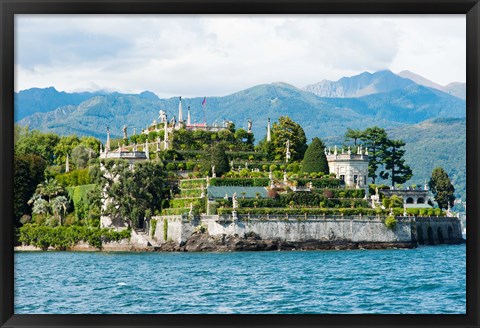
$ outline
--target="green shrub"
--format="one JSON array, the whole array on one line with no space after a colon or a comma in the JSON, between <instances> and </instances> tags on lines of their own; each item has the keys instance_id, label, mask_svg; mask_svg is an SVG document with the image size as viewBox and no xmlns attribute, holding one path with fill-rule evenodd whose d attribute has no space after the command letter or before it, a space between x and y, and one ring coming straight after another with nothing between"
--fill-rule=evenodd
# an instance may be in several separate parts
<instances>
[{"instance_id":1,"label":"green shrub","mask_svg":"<svg viewBox=\"0 0 480 328\"><path fill-rule=\"evenodd\" d=\"M63 250L75 246L78 242L83 241L96 248L101 248L104 242L119 241L123 239L130 239L131 230L114 231L116 230L105 228L97 228L82 226L58 226L54 227L44 226L39 226L35 224L26 224L19 229L19 241L24 244L38 247L43 250L47 250L51 246L59 250Z\"/></svg>"},{"instance_id":2,"label":"green shrub","mask_svg":"<svg viewBox=\"0 0 480 328\"><path fill-rule=\"evenodd\" d=\"M168 233L168 220L166 219L164 219L163 233L163 237L164 241L167 241Z\"/></svg>"},{"instance_id":3,"label":"green shrub","mask_svg":"<svg viewBox=\"0 0 480 328\"><path fill-rule=\"evenodd\" d=\"M396 225L398 221L396 220L395 216L391 215L389 215L385 220L385 224L389 229L394 230Z\"/></svg>"}]
</instances>

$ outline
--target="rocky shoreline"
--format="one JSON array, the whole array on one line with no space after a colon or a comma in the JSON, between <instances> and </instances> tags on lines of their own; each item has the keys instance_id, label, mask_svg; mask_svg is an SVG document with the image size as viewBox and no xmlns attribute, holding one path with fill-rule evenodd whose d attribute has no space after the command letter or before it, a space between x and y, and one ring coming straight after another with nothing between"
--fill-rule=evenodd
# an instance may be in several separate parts
<instances>
[{"instance_id":1,"label":"rocky shoreline","mask_svg":"<svg viewBox=\"0 0 480 328\"><path fill-rule=\"evenodd\" d=\"M354 242L343 240L326 241L316 240L294 241L283 241L279 239L263 239L252 233L248 235L241 237L237 235L211 235L206 232L195 232L185 243L179 244L172 241L164 243L159 246L140 246L125 242L120 242L115 245L109 244L100 249L91 246L85 243L80 243L66 250L71 251L80 251L131 252L150 252L154 251L167 252L220 252L243 251L282 251L305 250L344 250L367 249L383 249L404 248L409 249L417 247L416 243L412 243L398 242L394 243L388 242ZM33 246L26 245L15 247L15 251L41 251L41 249ZM48 248L49 252L55 250L54 248Z\"/></svg>"}]
</instances>

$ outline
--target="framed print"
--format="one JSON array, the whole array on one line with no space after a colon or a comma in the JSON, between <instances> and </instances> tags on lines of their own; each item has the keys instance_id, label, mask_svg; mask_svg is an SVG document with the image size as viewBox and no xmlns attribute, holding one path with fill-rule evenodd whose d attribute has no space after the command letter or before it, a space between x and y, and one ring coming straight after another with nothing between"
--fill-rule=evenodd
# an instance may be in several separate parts
<instances>
[{"instance_id":1,"label":"framed print","mask_svg":"<svg viewBox=\"0 0 480 328\"><path fill-rule=\"evenodd\" d=\"M143 1L139 2L5 1L1 1L1 176L1 327L74 326L363 326L396 327L413 326L478 327L478 213L479 47L479 1L397 2L262 1L256 2Z\"/></svg>"}]
</instances>

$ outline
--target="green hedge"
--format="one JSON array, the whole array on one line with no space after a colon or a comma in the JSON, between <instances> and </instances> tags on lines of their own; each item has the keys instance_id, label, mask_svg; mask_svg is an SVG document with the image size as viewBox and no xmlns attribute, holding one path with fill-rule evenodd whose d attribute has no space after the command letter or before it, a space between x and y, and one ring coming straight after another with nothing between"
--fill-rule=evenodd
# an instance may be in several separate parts
<instances>
[{"instance_id":1,"label":"green hedge","mask_svg":"<svg viewBox=\"0 0 480 328\"><path fill-rule=\"evenodd\" d=\"M265 214L280 215L286 214L293 215L300 215L304 214L311 215L356 215L362 214L363 215L375 215L379 214L382 215L387 214L387 211L379 209L365 208L331 208L327 209L315 208L292 208L294 209L286 208L238 208L237 211L238 214L244 214L261 215ZM218 208L217 211L219 215L227 214L231 214L232 210L231 208Z\"/></svg>"},{"instance_id":2,"label":"green hedge","mask_svg":"<svg viewBox=\"0 0 480 328\"><path fill-rule=\"evenodd\" d=\"M180 180L180 188L185 189L201 188L202 184L204 186L206 186L206 179L183 179L185 180Z\"/></svg>"},{"instance_id":3,"label":"green hedge","mask_svg":"<svg viewBox=\"0 0 480 328\"><path fill-rule=\"evenodd\" d=\"M334 178L327 177L319 179L299 178L295 180L298 182L298 186L305 186L309 183L311 182L313 187L320 188L336 188L340 187L341 180Z\"/></svg>"},{"instance_id":4,"label":"green hedge","mask_svg":"<svg viewBox=\"0 0 480 328\"><path fill-rule=\"evenodd\" d=\"M189 206L188 208L184 207L186 208L167 208L162 210L162 215L175 215L188 214L190 210Z\"/></svg>"},{"instance_id":5,"label":"green hedge","mask_svg":"<svg viewBox=\"0 0 480 328\"><path fill-rule=\"evenodd\" d=\"M246 161L250 160L257 161L261 161L268 157L268 153L261 152L245 151L226 151L226 154L229 159L229 161L232 160L237 161L242 160Z\"/></svg>"},{"instance_id":6,"label":"green hedge","mask_svg":"<svg viewBox=\"0 0 480 328\"><path fill-rule=\"evenodd\" d=\"M425 208L409 208L407 209L406 210L408 215L419 216L445 216L446 214L445 212L438 208L429 208L431 209ZM399 216L403 216L404 212L404 208L394 208L393 211L395 215Z\"/></svg>"},{"instance_id":7,"label":"green hedge","mask_svg":"<svg viewBox=\"0 0 480 328\"><path fill-rule=\"evenodd\" d=\"M201 188L197 189L182 189L180 195L185 198L188 197L200 197L202 193L202 189Z\"/></svg>"},{"instance_id":8,"label":"green hedge","mask_svg":"<svg viewBox=\"0 0 480 328\"><path fill-rule=\"evenodd\" d=\"M19 230L19 241L24 244L38 247L46 251L51 246L59 250L64 250L70 247L75 246L78 242L83 241L94 247L101 248L103 242L119 241L123 239L129 239L131 234L130 230L117 231L106 228L95 228L83 226L60 226L54 227L44 226L40 226L33 224L24 224Z\"/></svg>"},{"instance_id":9,"label":"green hedge","mask_svg":"<svg viewBox=\"0 0 480 328\"><path fill-rule=\"evenodd\" d=\"M190 208L190 203L197 207L202 206L203 200L199 198L176 198L170 200L170 207L173 208Z\"/></svg>"},{"instance_id":10,"label":"green hedge","mask_svg":"<svg viewBox=\"0 0 480 328\"><path fill-rule=\"evenodd\" d=\"M210 185L213 186L245 186L245 187L249 186L264 187L269 186L270 180L267 178L212 178L214 179L210 179Z\"/></svg>"}]
</instances>

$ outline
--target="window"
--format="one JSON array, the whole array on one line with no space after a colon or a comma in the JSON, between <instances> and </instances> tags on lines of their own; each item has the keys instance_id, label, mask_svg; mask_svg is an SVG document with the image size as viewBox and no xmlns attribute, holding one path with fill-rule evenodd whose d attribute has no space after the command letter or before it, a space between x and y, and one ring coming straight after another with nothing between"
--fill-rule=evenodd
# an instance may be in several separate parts
<instances>
[{"instance_id":1,"label":"window","mask_svg":"<svg viewBox=\"0 0 480 328\"><path fill-rule=\"evenodd\" d=\"M358 179L358 175L354 175L354 184L356 184Z\"/></svg>"},{"instance_id":2,"label":"window","mask_svg":"<svg viewBox=\"0 0 480 328\"><path fill-rule=\"evenodd\" d=\"M340 178L343 182L345 179L345 175L340 175Z\"/></svg>"}]
</instances>

